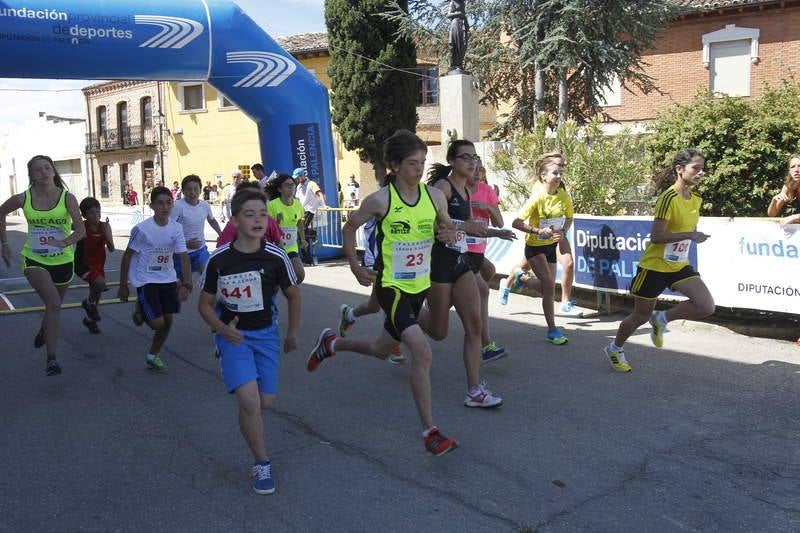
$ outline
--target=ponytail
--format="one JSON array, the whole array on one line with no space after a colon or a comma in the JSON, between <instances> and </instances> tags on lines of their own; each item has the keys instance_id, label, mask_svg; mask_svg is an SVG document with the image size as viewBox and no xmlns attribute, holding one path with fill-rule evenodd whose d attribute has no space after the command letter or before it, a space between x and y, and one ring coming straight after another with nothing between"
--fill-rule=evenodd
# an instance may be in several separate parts
<instances>
[{"instance_id":1,"label":"ponytail","mask_svg":"<svg viewBox=\"0 0 800 533\"><path fill-rule=\"evenodd\" d=\"M451 174L452 170L452 166L446 165L439 163L434 163L428 173L428 177L427 184L433 186L441 179L445 178Z\"/></svg>"},{"instance_id":2,"label":"ponytail","mask_svg":"<svg viewBox=\"0 0 800 533\"><path fill-rule=\"evenodd\" d=\"M657 173L653 178L655 185L657 194L660 194L674 184L677 178L677 173L675 169L677 165L685 166L689 164L694 157L700 157L706 160L705 156L699 149L693 148L688 148L679 152L673 157L671 166Z\"/></svg>"}]
</instances>

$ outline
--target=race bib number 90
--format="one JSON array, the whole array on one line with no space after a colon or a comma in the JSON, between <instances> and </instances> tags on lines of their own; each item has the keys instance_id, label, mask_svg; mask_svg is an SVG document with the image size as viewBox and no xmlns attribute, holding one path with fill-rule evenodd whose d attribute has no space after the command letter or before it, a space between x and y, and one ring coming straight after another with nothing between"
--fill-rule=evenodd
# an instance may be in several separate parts
<instances>
[{"instance_id":1,"label":"race bib number 90","mask_svg":"<svg viewBox=\"0 0 800 533\"><path fill-rule=\"evenodd\" d=\"M669 262L684 263L688 262L688 258L691 247L691 239L688 239L677 242L665 244L663 257L665 261Z\"/></svg>"},{"instance_id":2,"label":"race bib number 90","mask_svg":"<svg viewBox=\"0 0 800 533\"><path fill-rule=\"evenodd\" d=\"M57 240L63 240L65 237L63 230L60 228L48 227L40 227L34 226L29 229L29 245L32 253L43 256L59 254L63 252L62 248L51 245L52 241Z\"/></svg>"},{"instance_id":3,"label":"race bib number 90","mask_svg":"<svg viewBox=\"0 0 800 533\"><path fill-rule=\"evenodd\" d=\"M430 256L433 243L432 239L422 241L406 242L397 242L393 243L392 254L392 265L393 279L398 280L414 280L422 278L429 274L430 270Z\"/></svg>"},{"instance_id":4,"label":"race bib number 90","mask_svg":"<svg viewBox=\"0 0 800 533\"><path fill-rule=\"evenodd\" d=\"M172 256L174 251L170 248L156 248L149 255L147 266L147 272L166 272L174 269Z\"/></svg>"},{"instance_id":5,"label":"race bib number 90","mask_svg":"<svg viewBox=\"0 0 800 533\"><path fill-rule=\"evenodd\" d=\"M252 312L264 310L264 303L262 289L261 277L259 273L255 271L241 273L221 276L218 283L218 295L225 307L232 311L239 312Z\"/></svg>"}]
</instances>

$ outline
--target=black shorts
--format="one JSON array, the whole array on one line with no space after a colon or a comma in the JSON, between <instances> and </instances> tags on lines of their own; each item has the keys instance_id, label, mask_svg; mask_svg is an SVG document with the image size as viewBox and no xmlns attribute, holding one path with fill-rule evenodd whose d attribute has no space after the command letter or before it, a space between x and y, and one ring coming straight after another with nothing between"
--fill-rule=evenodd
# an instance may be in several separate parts
<instances>
[{"instance_id":1,"label":"black shorts","mask_svg":"<svg viewBox=\"0 0 800 533\"><path fill-rule=\"evenodd\" d=\"M427 294L427 290L414 294L407 293L393 287L383 287L376 283L375 291L377 299L385 315L384 329L396 340L400 342L403 331L417 324L420 311Z\"/></svg>"},{"instance_id":2,"label":"black shorts","mask_svg":"<svg viewBox=\"0 0 800 533\"><path fill-rule=\"evenodd\" d=\"M478 274L480 271L485 259L484 253L468 252L467 251L467 255L470 267L474 274Z\"/></svg>"},{"instance_id":3,"label":"black shorts","mask_svg":"<svg viewBox=\"0 0 800 533\"><path fill-rule=\"evenodd\" d=\"M558 243L551 243L553 244L538 246L533 246L526 244L525 249L525 257L529 260L538 255L544 254L548 263L557 263L556 250Z\"/></svg>"},{"instance_id":4,"label":"black shorts","mask_svg":"<svg viewBox=\"0 0 800 533\"><path fill-rule=\"evenodd\" d=\"M430 276L431 282L438 283L454 283L463 275L472 271L471 261L466 253L462 254L445 249L442 247L434 246L431 257L431 271Z\"/></svg>"},{"instance_id":5,"label":"black shorts","mask_svg":"<svg viewBox=\"0 0 800 533\"><path fill-rule=\"evenodd\" d=\"M138 306L139 304L146 321L151 321L168 314L175 314L180 312L180 303L178 299L178 284L174 283L151 283L137 288Z\"/></svg>"},{"instance_id":6,"label":"black shorts","mask_svg":"<svg viewBox=\"0 0 800 533\"><path fill-rule=\"evenodd\" d=\"M291 252L287 252L287 256L291 259L297 257L298 257L298 252L293 251Z\"/></svg>"},{"instance_id":7,"label":"black shorts","mask_svg":"<svg viewBox=\"0 0 800 533\"><path fill-rule=\"evenodd\" d=\"M663 272L645 269L641 267L637 267L637 273L631 282L630 291L631 295L641 298L650 299L656 299L667 287L674 291L674 286L678 283L684 280L700 276L691 265L687 265L677 272Z\"/></svg>"},{"instance_id":8,"label":"black shorts","mask_svg":"<svg viewBox=\"0 0 800 533\"><path fill-rule=\"evenodd\" d=\"M57 265L51 265L43 264L27 257L23 256L22 259L22 265L23 271L29 268L35 268L42 269L48 272L54 284L59 286L68 285L72 280L74 276L74 262L70 262Z\"/></svg>"}]
</instances>

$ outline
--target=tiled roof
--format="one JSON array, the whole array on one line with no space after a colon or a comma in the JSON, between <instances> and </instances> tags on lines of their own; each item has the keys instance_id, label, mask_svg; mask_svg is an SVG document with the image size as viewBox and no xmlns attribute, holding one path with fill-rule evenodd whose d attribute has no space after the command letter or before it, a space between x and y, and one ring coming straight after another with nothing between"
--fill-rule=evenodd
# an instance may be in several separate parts
<instances>
[{"instance_id":1,"label":"tiled roof","mask_svg":"<svg viewBox=\"0 0 800 533\"><path fill-rule=\"evenodd\" d=\"M671 0L674 4L691 12L714 11L712 10L755 5L777 3L778 0Z\"/></svg>"},{"instance_id":2,"label":"tiled roof","mask_svg":"<svg viewBox=\"0 0 800 533\"><path fill-rule=\"evenodd\" d=\"M323 32L316 32L314 33L306 33L276 38L277 43L282 46L285 50L294 55L300 55L304 54L328 52L328 44L327 33Z\"/></svg>"}]
</instances>

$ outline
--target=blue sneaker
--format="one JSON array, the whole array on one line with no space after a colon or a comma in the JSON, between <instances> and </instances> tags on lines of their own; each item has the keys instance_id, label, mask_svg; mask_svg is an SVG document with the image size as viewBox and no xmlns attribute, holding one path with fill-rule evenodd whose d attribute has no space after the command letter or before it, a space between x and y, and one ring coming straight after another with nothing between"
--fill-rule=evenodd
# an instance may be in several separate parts
<instances>
[{"instance_id":1,"label":"blue sneaker","mask_svg":"<svg viewBox=\"0 0 800 533\"><path fill-rule=\"evenodd\" d=\"M516 269L513 274L514 280L512 287L513 291L520 291L523 287L522 278L525 272L521 269Z\"/></svg>"},{"instance_id":2,"label":"blue sneaker","mask_svg":"<svg viewBox=\"0 0 800 533\"><path fill-rule=\"evenodd\" d=\"M506 287L501 287L499 293L500 291L499 298L499 303L502 305L507 305L509 297L510 291L510 289Z\"/></svg>"},{"instance_id":3,"label":"blue sneaker","mask_svg":"<svg viewBox=\"0 0 800 533\"><path fill-rule=\"evenodd\" d=\"M271 470L271 465L269 460L253 465L252 473L253 477L252 487L255 492L263 495L275 493L275 483L272 477Z\"/></svg>"},{"instance_id":4,"label":"blue sneaker","mask_svg":"<svg viewBox=\"0 0 800 533\"><path fill-rule=\"evenodd\" d=\"M549 342L555 345L560 345L567 344L568 340L561 332L559 328L555 328L555 329L548 331L546 339Z\"/></svg>"},{"instance_id":5,"label":"blue sneaker","mask_svg":"<svg viewBox=\"0 0 800 533\"><path fill-rule=\"evenodd\" d=\"M481 364L486 364L507 356L508 354L507 350L503 347L497 345L495 341L493 341L488 344L482 348L481 359Z\"/></svg>"}]
</instances>

